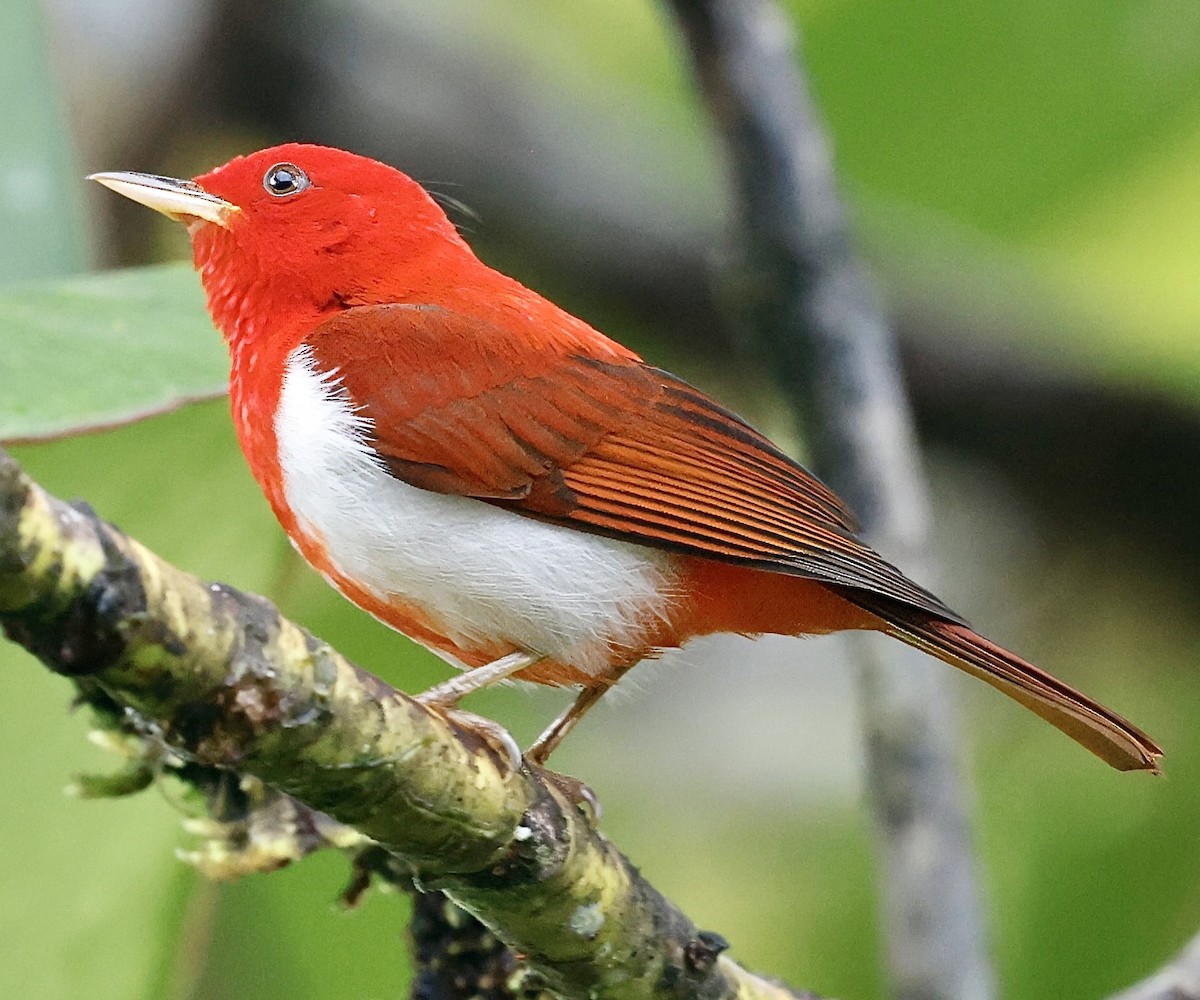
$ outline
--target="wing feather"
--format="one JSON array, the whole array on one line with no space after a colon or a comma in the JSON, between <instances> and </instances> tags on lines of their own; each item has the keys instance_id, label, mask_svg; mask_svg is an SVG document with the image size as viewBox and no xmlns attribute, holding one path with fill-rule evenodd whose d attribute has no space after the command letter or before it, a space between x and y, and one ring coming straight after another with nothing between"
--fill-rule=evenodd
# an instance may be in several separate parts
<instances>
[{"instance_id":1,"label":"wing feather","mask_svg":"<svg viewBox=\"0 0 1200 1000\"><path fill-rule=\"evenodd\" d=\"M614 349L604 356L586 340L532 347L504 325L434 306L392 305L350 308L319 327L306 341L324 371L333 371L373 430L371 443L393 476L423 489L478 498L528 516L644 544L808 578L884 596L957 623L962 619L858 539L856 522L839 498L824 484L733 413L683 381ZM384 359L374 368L355 362L362 356Z\"/></svg>"}]
</instances>

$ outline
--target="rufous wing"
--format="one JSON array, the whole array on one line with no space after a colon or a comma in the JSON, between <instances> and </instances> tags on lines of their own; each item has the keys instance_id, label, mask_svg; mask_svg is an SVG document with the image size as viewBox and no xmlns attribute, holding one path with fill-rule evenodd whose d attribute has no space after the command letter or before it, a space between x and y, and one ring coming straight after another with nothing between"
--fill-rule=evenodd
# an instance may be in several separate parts
<instances>
[{"instance_id":1,"label":"rufous wing","mask_svg":"<svg viewBox=\"0 0 1200 1000\"><path fill-rule=\"evenodd\" d=\"M475 497L521 514L635 542L874 592L955 622L962 619L858 539L854 519L834 493L745 422L695 388L623 351L610 351L598 333L594 350L584 341L533 345L499 324L438 306L398 304L352 308L327 321L305 340L321 369L335 376L372 429L371 442L392 475L412 485L437 492Z\"/></svg>"}]
</instances>

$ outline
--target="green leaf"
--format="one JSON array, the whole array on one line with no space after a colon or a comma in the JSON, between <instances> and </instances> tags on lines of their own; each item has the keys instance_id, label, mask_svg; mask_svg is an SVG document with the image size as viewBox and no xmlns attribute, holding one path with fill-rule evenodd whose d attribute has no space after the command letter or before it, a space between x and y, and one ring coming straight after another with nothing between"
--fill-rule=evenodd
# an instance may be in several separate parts
<instances>
[{"instance_id":1,"label":"green leaf","mask_svg":"<svg viewBox=\"0 0 1200 1000\"><path fill-rule=\"evenodd\" d=\"M207 316L198 278L186 265L169 265L87 276L5 290L0 295L0 440L31 440L124 423L223 392L228 370L226 353Z\"/></svg>"}]
</instances>

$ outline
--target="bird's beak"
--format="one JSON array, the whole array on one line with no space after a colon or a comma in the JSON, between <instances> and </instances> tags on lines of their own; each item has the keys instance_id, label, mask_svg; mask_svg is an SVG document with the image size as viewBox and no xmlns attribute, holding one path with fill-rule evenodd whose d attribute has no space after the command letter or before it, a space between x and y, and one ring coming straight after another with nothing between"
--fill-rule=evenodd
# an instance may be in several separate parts
<instances>
[{"instance_id":1,"label":"bird's beak","mask_svg":"<svg viewBox=\"0 0 1200 1000\"><path fill-rule=\"evenodd\" d=\"M192 181L134 172L105 172L88 175L88 179L96 181L116 192L159 212L176 221L189 222L194 219L212 223L224 228L229 228L230 217L240 211L238 207L208 192Z\"/></svg>"}]
</instances>

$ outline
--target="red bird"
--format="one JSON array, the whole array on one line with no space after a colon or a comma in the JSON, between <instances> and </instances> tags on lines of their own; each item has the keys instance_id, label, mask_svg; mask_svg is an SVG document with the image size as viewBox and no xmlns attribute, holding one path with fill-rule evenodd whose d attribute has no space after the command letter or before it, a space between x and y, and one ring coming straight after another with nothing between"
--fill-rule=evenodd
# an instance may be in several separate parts
<instances>
[{"instance_id":1,"label":"red bird","mask_svg":"<svg viewBox=\"0 0 1200 1000\"><path fill-rule=\"evenodd\" d=\"M536 741L529 756L543 762L584 713L637 662L697 636L722 632L809 635L855 629L885 632L981 679L1023 704L1116 768L1156 770L1161 751L1152 739L1117 714L973 631L953 610L899 572L859 538L853 517L833 492L729 410L478 259L423 187L389 166L335 149L291 143L240 157L190 182L136 173L99 173L92 178L187 225L212 316L230 349L232 411L242 449L280 523L304 557L352 602L469 671L421 696L428 703L451 709L464 694L504 677L582 688L576 702Z\"/></svg>"}]
</instances>

